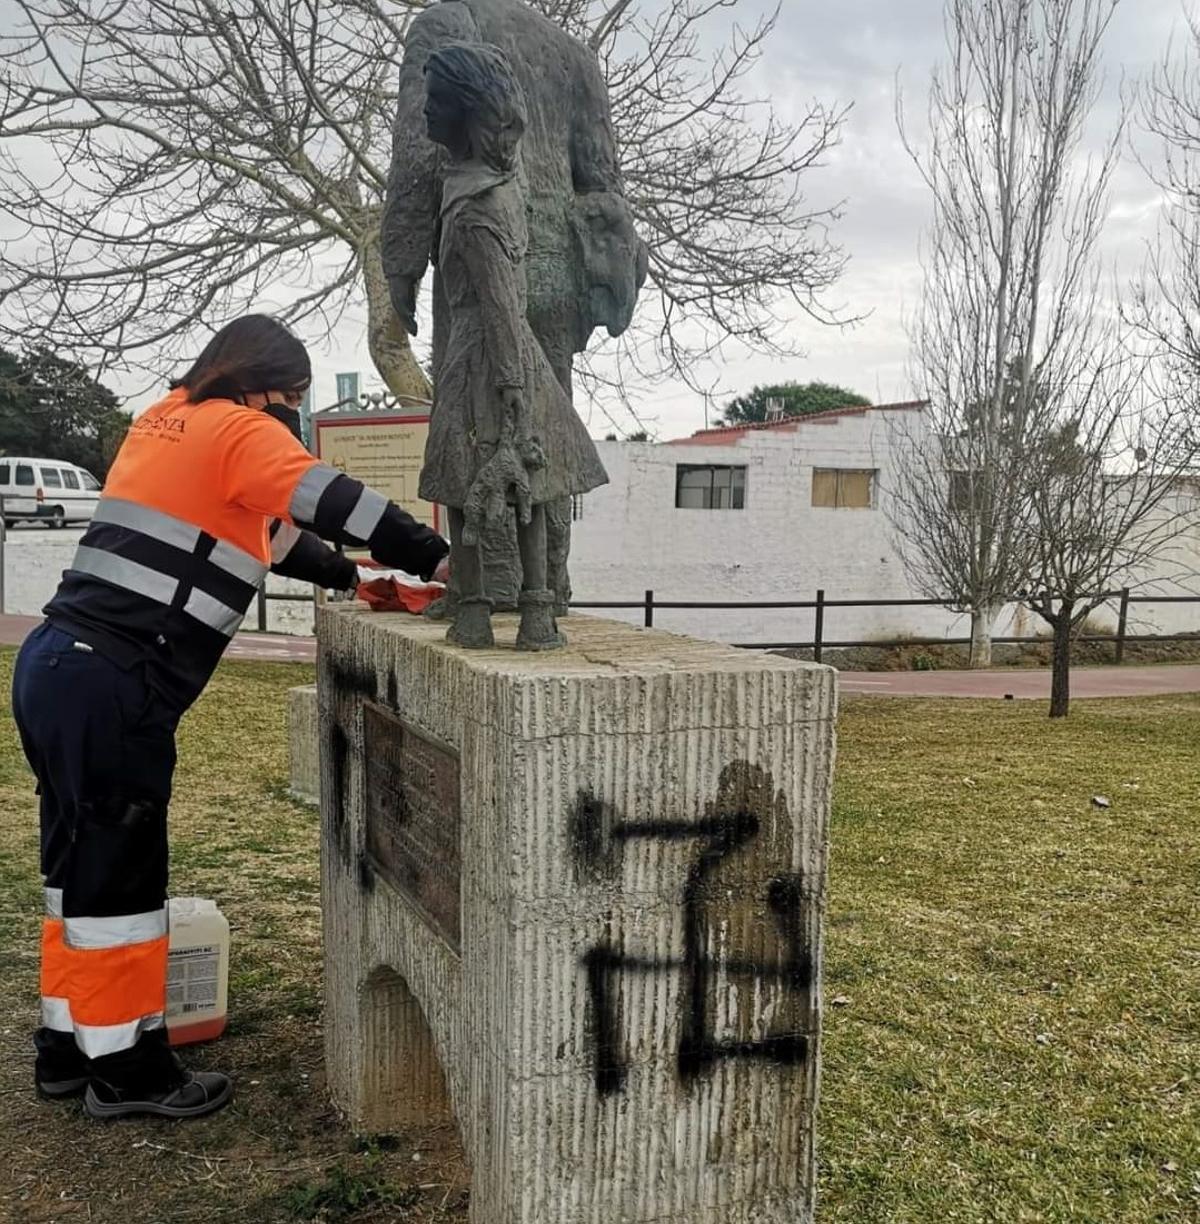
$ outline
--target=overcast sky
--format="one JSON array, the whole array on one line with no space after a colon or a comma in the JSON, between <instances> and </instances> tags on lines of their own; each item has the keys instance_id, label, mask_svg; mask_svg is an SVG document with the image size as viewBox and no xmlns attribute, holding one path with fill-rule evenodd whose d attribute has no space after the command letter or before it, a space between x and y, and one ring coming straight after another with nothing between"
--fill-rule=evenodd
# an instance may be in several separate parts
<instances>
[{"instance_id":1,"label":"overcast sky","mask_svg":"<svg viewBox=\"0 0 1200 1224\"><path fill-rule=\"evenodd\" d=\"M829 105L853 103L840 143L825 168L812 173L806 190L815 205L845 200L845 214L834 233L851 260L846 274L828 301L866 319L849 329L826 328L798 316L790 330L807 357L783 362L731 351L721 367L701 371L705 381L738 393L757 383L787 379L831 381L853 388L880 402L909 398L904 321L920 294L918 247L929 199L898 140L893 113L898 85L916 122L923 117L931 69L944 55L941 0L784 0L780 26L753 83L754 91L771 96L781 113L800 116L814 96ZM1122 83L1142 77L1162 56L1173 32L1182 28L1185 0L1122 0L1107 40L1107 78L1103 102L1092 126L1092 138L1099 143L1114 121ZM1130 269L1157 221L1157 194L1137 164L1127 158L1116 175L1104 255ZM336 371L362 370L366 387L377 385L363 341L363 319L352 311L329 346L314 345L318 405L333 400ZM639 413L658 437L680 436L705 425L705 404L685 387L672 385L655 392L639 405ZM734 16L746 26L774 4L774 0L739 0ZM604 415L579 404L595 435L609 430ZM714 41L728 36L727 18L719 14L709 32ZM611 413L630 428L636 427L619 407Z\"/></svg>"},{"instance_id":2,"label":"overcast sky","mask_svg":"<svg viewBox=\"0 0 1200 1224\"><path fill-rule=\"evenodd\" d=\"M941 0L782 0L784 18L759 76L783 110L800 112L810 97L854 103L840 146L811 181L811 197L820 203L846 199L845 215L835 232L851 261L833 299L869 318L855 327L839 331L797 319L793 332L808 354L805 360L780 362L746 356L730 360L721 372L725 385L741 390L759 382L787 379L828 381L851 387L880 402L911 397L903 322L919 295L918 242L927 219L928 197L897 137L894 110L898 83L916 120L923 118L931 70L944 53ZM1122 0L1108 36L1106 93L1091 130L1098 142L1115 121L1122 80L1145 74L1160 58L1184 18L1183 0ZM1129 267L1139 261L1143 241L1155 231L1158 194L1135 163L1127 162L1115 178L1105 255ZM662 436L673 436L703 425L703 405L685 390L673 389L646 407ZM761 0L744 0L738 11L767 8Z\"/></svg>"}]
</instances>

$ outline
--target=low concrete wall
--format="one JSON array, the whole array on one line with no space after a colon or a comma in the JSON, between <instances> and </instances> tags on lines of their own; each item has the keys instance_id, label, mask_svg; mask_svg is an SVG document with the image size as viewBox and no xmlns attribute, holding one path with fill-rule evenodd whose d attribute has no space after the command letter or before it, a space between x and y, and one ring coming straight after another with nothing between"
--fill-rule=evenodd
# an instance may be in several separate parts
<instances>
[{"instance_id":1,"label":"low concrete wall","mask_svg":"<svg viewBox=\"0 0 1200 1224\"><path fill-rule=\"evenodd\" d=\"M320 776L317 685L308 685L290 689L288 696L289 758L289 789L292 796L301 801L315 805L319 803L319 780Z\"/></svg>"},{"instance_id":2,"label":"low concrete wall","mask_svg":"<svg viewBox=\"0 0 1200 1224\"><path fill-rule=\"evenodd\" d=\"M4 552L5 597L3 610L6 614L36 616L54 595L64 571L70 566L83 531L73 528L58 530L35 526L22 526L6 532ZM303 602L267 600L267 629L271 632L310 636L313 632L314 614L311 598ZM312 584L270 575L267 580L268 593L312 594ZM243 623L244 630L257 629L257 608L253 603Z\"/></svg>"}]
</instances>

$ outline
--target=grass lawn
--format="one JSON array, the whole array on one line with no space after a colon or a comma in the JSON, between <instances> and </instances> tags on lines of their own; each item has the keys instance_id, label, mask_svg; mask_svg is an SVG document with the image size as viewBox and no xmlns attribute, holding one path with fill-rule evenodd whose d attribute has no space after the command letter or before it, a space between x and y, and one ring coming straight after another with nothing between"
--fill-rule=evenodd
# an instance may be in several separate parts
<instances>
[{"instance_id":1,"label":"grass lawn","mask_svg":"<svg viewBox=\"0 0 1200 1224\"><path fill-rule=\"evenodd\" d=\"M843 706L832 851L821 1138L821 1223L974 1221L1200 1222L1200 847L1197 832L1200 697L1077 704L1066 724L1049 724L1040 705L852 699ZM0 1086L0 1220L128 1224L314 1220L465 1221L464 1174L452 1134L437 1131L357 1138L344 1131L325 1100L321 1069L317 817L287 799L283 692L311 675L298 665L228 664L182 727L173 820L173 891L218 897L234 928L230 1035L189 1055L195 1064L233 1070L239 1091L229 1110L194 1126L152 1122L89 1124L74 1104L40 1104L31 1093L28 1033L35 1021L40 882L36 872L35 801L9 717L0 722ZM7 692L12 652L0 655L0 683ZM1107 811L1090 805L1096 793L1112 799Z\"/></svg>"}]
</instances>

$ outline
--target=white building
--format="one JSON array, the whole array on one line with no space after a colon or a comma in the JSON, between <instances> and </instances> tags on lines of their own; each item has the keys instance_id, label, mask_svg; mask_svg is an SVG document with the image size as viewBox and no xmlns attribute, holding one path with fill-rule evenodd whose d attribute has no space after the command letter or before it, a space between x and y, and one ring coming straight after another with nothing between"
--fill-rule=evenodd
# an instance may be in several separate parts
<instances>
[{"instance_id":1,"label":"white building","mask_svg":"<svg viewBox=\"0 0 1200 1224\"><path fill-rule=\"evenodd\" d=\"M893 461L893 439L920 423L921 403L840 410L763 425L712 429L669 443L598 442L611 482L577 502L570 569L576 601L641 601L649 588L657 601L807 601L823 588L827 599L905 600L922 597L907 579L885 508ZM700 637L739 643L778 644L813 640L812 610L742 609L655 610L655 625ZM79 533L38 530L10 532L5 566L7 612L34 614L47 602L74 552ZM934 607L827 608L823 636L825 642L969 636L969 618ZM1174 543L1145 588L1161 594L1200 594L1200 532L1194 529ZM1200 630L1200 604L1138 605L1131 614L1130 632L1171 633ZM313 628L310 604L269 602L269 628L307 634ZM1002 613L995 634L1023 636L1046 631L1042 622L1025 608ZM269 589L297 593L311 588L272 577ZM641 624L641 608L599 613Z\"/></svg>"},{"instance_id":2,"label":"white building","mask_svg":"<svg viewBox=\"0 0 1200 1224\"><path fill-rule=\"evenodd\" d=\"M649 588L657 601L813 600L822 588L827 599L905 600L922 597L908 580L885 509L896 439L918 423L921 402L846 409L767 424L710 429L669 443L606 442L598 444L611 482L582 499L574 526L571 569L575 600L640 600ZM786 643L812 640L815 616L811 610L663 610L655 612L655 625L695 635L738 643ZM828 608L822 638L827 642L916 637L968 637L969 619L935 607ZM1175 632L1200 628L1200 604L1138 607L1136 631ZM996 635L1025 635L1041 631L1043 623L1025 609L1012 608L1000 617ZM1195 593L1197 589L1162 582L1159 593ZM1183 550L1200 559L1200 542L1194 535ZM641 611L607 613L640 623Z\"/></svg>"}]
</instances>

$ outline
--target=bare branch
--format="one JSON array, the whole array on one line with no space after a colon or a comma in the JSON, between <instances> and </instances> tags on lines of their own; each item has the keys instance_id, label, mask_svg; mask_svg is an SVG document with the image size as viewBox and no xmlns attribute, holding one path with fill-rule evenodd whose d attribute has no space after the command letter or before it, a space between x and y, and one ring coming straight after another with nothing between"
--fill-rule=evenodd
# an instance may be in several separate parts
<instances>
[{"instance_id":1,"label":"bare branch","mask_svg":"<svg viewBox=\"0 0 1200 1224\"><path fill-rule=\"evenodd\" d=\"M394 387L418 370L373 276L401 53L408 20L427 0L13 0L20 20L0 41L0 218L0 336L85 355L92 365L150 369L174 364L199 330L275 297L284 319L324 324L365 300L371 347ZM671 375L695 381L699 362L731 342L774 353L790 352L787 325L797 311L826 323L838 320L825 301L845 262L828 235L839 210L808 204L803 191L836 141L845 110L814 102L798 123L785 123L746 83L777 23L777 13L742 29L735 20L744 0L535 0L541 11L596 50L607 75L631 203L651 249L650 286L632 333L622 339L621 394Z\"/></svg>"}]
</instances>

